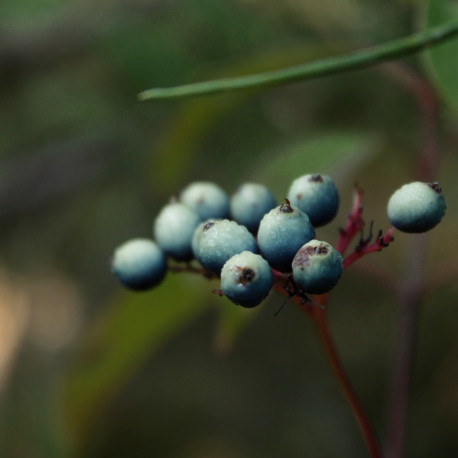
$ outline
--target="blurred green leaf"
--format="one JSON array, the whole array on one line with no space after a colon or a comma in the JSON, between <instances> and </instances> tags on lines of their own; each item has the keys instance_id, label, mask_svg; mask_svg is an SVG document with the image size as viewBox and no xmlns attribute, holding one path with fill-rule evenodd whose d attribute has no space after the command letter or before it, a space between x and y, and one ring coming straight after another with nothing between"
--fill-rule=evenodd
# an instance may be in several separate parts
<instances>
[{"instance_id":1,"label":"blurred green leaf","mask_svg":"<svg viewBox=\"0 0 458 458\"><path fill-rule=\"evenodd\" d=\"M453 107L458 110L458 39L455 38L426 51L426 62L431 74L431 78L436 87L445 100ZM426 7L425 24L426 29L458 17L458 2L455 0L429 0Z\"/></svg>"},{"instance_id":2,"label":"blurred green leaf","mask_svg":"<svg viewBox=\"0 0 458 458\"><path fill-rule=\"evenodd\" d=\"M260 307L248 309L229 303L227 299L221 299L228 303L224 304L218 309L219 313L215 336L215 347L218 353L226 353L230 351L235 341L243 331L253 320L257 315L260 310Z\"/></svg>"},{"instance_id":3,"label":"blurred green leaf","mask_svg":"<svg viewBox=\"0 0 458 458\"><path fill-rule=\"evenodd\" d=\"M243 109L243 104L260 92L253 90L241 93L197 98L181 102L165 129L158 146L156 144L151 164L151 175L155 190L159 189L166 195L175 192L179 184L183 185L183 180L192 165L194 158L198 153L201 146L209 134L223 119L236 109ZM223 76L227 77L238 76L270 70L317 58L328 54L331 48L335 52L349 48L343 43L317 43L290 47L286 49L270 50L266 53L235 61L221 69L216 73L202 75L201 78L205 79Z\"/></svg>"},{"instance_id":4,"label":"blurred green leaf","mask_svg":"<svg viewBox=\"0 0 458 458\"><path fill-rule=\"evenodd\" d=\"M370 159L375 151L376 136L368 132L327 131L320 133L315 133L306 138L275 148L274 152L267 156L262 167L258 165L252 173L262 182L267 183L274 193L279 196L285 195L293 179L303 174L312 173L324 173L332 170L333 177L349 171L362 162Z\"/></svg>"},{"instance_id":5,"label":"blurred green leaf","mask_svg":"<svg viewBox=\"0 0 458 458\"><path fill-rule=\"evenodd\" d=\"M123 293L110 304L94 324L82 346L80 353L63 387L64 404L64 419L75 442L75 447L83 440L85 435L103 410L117 393L147 359L171 338L194 319L208 305L210 296L208 282L202 278L192 278L192 284L185 275L169 275L162 285L153 291L145 293Z\"/></svg>"}]
</instances>

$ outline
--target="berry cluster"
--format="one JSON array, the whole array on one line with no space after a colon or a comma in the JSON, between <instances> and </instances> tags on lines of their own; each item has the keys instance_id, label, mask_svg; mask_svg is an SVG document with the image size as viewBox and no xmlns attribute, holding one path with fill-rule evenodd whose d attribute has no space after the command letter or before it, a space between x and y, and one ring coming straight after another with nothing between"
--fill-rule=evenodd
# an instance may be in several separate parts
<instances>
[{"instance_id":1,"label":"berry cluster","mask_svg":"<svg viewBox=\"0 0 458 458\"><path fill-rule=\"evenodd\" d=\"M115 250L112 267L113 272L124 285L133 290L144 290L156 286L165 276L167 269L167 257L186 264L171 266L170 269L193 271L221 279L221 289L217 291L242 307L254 307L265 299L274 285L278 285L291 296L298 296L303 302L310 301L307 294L322 294L331 290L337 283L344 269L364 254L380 250L391 242L394 228L407 232L424 232L437 225L445 213L445 201L438 183L426 183L416 182L405 185L393 194L388 203L388 217L393 227L384 235L380 232L371 244L372 234L364 238L362 232L364 223L362 219L361 191L357 190L354 205L345 227L341 229L336 248L324 241L317 240L315 229L328 223L336 216L339 205L339 196L336 186L328 175L308 174L294 180L283 203L278 205L273 195L263 184L245 183L230 197L216 184L208 182L195 182L186 187L177 198L173 198L161 210L154 223L153 233L156 242L146 239L130 240ZM346 248L359 231L362 238L353 253L343 259ZM202 267L197 268L191 263L197 260Z\"/></svg>"}]
</instances>

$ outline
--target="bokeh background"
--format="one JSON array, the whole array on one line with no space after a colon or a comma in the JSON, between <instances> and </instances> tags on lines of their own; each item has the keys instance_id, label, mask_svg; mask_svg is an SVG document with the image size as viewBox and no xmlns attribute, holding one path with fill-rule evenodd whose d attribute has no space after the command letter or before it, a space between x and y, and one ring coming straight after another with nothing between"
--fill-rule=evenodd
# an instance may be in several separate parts
<instances>
[{"instance_id":1,"label":"bokeh background","mask_svg":"<svg viewBox=\"0 0 458 458\"><path fill-rule=\"evenodd\" d=\"M152 292L137 294L124 291L110 274L110 257L115 247L131 237L150 237L153 219L171 195L193 180L212 180L231 193L244 181L261 181L282 200L292 179L306 173L330 173L341 192L341 208L335 222L317 232L320 238L334 242L351 204L354 182L365 190L365 216L376 228L387 229L386 203L393 190L417 177L420 157L433 159L419 170L424 175L432 172L444 189L448 205L446 219L427 236L396 235L393 247L364 259L348 271L332 294L328 309L330 326L347 370L382 440L385 436L402 291L412 274L423 279L406 442L406 457L453 456L458 448L457 232L458 46L457 40L395 63L270 90L175 101L139 103L135 95L146 88L257 72L337 54L397 38L457 16L456 1L374 0L99 0L2 0L0 7L0 457L253 457L366 457L361 436L325 360L310 323L291 305L274 317L283 300L274 294L256 310L243 310L210 293L219 283L191 276L169 274L164 283ZM426 260L413 268L408 259L417 244L427 245Z\"/></svg>"}]
</instances>

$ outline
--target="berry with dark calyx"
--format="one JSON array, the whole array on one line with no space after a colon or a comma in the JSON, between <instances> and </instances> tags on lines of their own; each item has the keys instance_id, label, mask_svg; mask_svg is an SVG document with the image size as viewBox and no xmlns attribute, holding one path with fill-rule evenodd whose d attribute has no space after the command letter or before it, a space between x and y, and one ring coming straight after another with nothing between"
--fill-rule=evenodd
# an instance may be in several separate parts
<instances>
[{"instance_id":1,"label":"berry with dark calyx","mask_svg":"<svg viewBox=\"0 0 458 458\"><path fill-rule=\"evenodd\" d=\"M292 262L293 276L296 285L300 287L303 292L313 294L322 294L327 292L333 288L337 283L343 271L343 259L340 253L335 250L331 245L326 242L315 240L311 240L299 249Z\"/></svg>"},{"instance_id":2,"label":"berry with dark calyx","mask_svg":"<svg viewBox=\"0 0 458 458\"><path fill-rule=\"evenodd\" d=\"M156 243L148 239L139 238L127 241L115 250L112 262L112 271L121 283L125 286L131 289L140 291L149 289L155 286L161 282L165 275L167 269L166 256Z\"/></svg>"},{"instance_id":3,"label":"berry with dark calyx","mask_svg":"<svg viewBox=\"0 0 458 458\"><path fill-rule=\"evenodd\" d=\"M230 205L232 218L242 225L246 226L249 231L253 233L257 232L260 222L264 215L276 206L276 201L270 190L262 184L252 183L245 183L238 188L236 192L232 195Z\"/></svg>"},{"instance_id":4,"label":"berry with dark calyx","mask_svg":"<svg viewBox=\"0 0 458 458\"><path fill-rule=\"evenodd\" d=\"M268 295L273 285L273 278L271 269L266 260L261 257L261 256L248 251L243 251L242 253L235 255L228 260L224 265L221 272L221 290L230 300L236 304L249 308L259 305Z\"/></svg>"},{"instance_id":5,"label":"berry with dark calyx","mask_svg":"<svg viewBox=\"0 0 458 458\"><path fill-rule=\"evenodd\" d=\"M199 216L201 220L206 220L212 218L220 219L229 217L230 211L230 201L229 197L225 191L215 184L211 182L195 182L190 184L181 192L180 197L181 202L196 212Z\"/></svg>"},{"instance_id":6,"label":"berry with dark calyx","mask_svg":"<svg viewBox=\"0 0 458 458\"><path fill-rule=\"evenodd\" d=\"M196 212L183 204L176 201L173 201L164 207L159 214L154 223L154 237L157 243L166 254L179 261L187 261L193 258L191 243L195 229L200 224L200 218Z\"/></svg>"},{"instance_id":7,"label":"berry with dark calyx","mask_svg":"<svg viewBox=\"0 0 458 458\"><path fill-rule=\"evenodd\" d=\"M297 251L302 245L315 237L315 230L306 214L296 207L290 205L289 201L286 198L286 202L272 210L263 217L260 224L257 237L259 247L262 254L272 267L282 272L291 272L291 263Z\"/></svg>"},{"instance_id":8,"label":"berry with dark calyx","mask_svg":"<svg viewBox=\"0 0 458 458\"><path fill-rule=\"evenodd\" d=\"M314 174L308 174L295 179L289 188L288 197L292 205L296 206L305 213L307 214L314 227L320 227L330 222L336 216L339 206L339 196L338 191L334 183L330 177L326 175Z\"/></svg>"},{"instance_id":9,"label":"berry with dark calyx","mask_svg":"<svg viewBox=\"0 0 458 458\"><path fill-rule=\"evenodd\" d=\"M428 231L437 225L441 220L445 213L446 207L445 200L441 188L437 182L431 183L414 182L404 185L393 194L388 203L387 209L388 217L392 225L398 230L409 233L420 233Z\"/></svg>"},{"instance_id":10,"label":"berry with dark calyx","mask_svg":"<svg viewBox=\"0 0 458 458\"><path fill-rule=\"evenodd\" d=\"M206 269L216 274L219 274L225 262L233 256L244 251L258 253L258 247L252 234L243 226L235 222L226 220L209 221L204 224L199 225L195 232L192 244L195 256Z\"/></svg>"}]
</instances>

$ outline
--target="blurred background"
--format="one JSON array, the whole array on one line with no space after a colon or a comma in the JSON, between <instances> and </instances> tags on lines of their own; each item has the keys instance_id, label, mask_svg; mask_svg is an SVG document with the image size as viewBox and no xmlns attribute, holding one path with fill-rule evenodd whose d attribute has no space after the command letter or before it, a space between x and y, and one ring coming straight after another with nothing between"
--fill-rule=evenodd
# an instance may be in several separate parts
<instances>
[{"instance_id":1,"label":"blurred background","mask_svg":"<svg viewBox=\"0 0 458 458\"><path fill-rule=\"evenodd\" d=\"M292 457L365 457L367 452L356 425L325 360L310 323L291 305L274 317L283 300L274 294L256 310L244 310L210 293L219 283L183 274L172 274L154 291L138 294L124 291L110 274L110 257L115 247L131 237L150 237L153 220L168 198L193 180L212 180L231 193L244 181L263 181L281 201L294 177L307 173L330 173L342 194L338 218L316 234L333 244L350 208L355 181L365 190L365 218L377 229L389 229L385 206L393 191L419 176L440 181L448 203L446 219L429 235L413 236L397 233L392 247L362 260L348 271L331 295L328 312L331 330L347 370L382 440L385 434L402 294L412 275L421 281L421 301L406 440L406 457L452 456L458 448L458 345L457 324L458 270L457 150L458 138L458 41L454 41L402 61L276 89L176 101L138 102L135 95L144 89L278 68L377 44L421 30L457 15L457 2L401 0L192 0L2 0L0 8L0 456L5 457ZM424 264L408 262L418 243L426 249Z\"/></svg>"}]
</instances>

